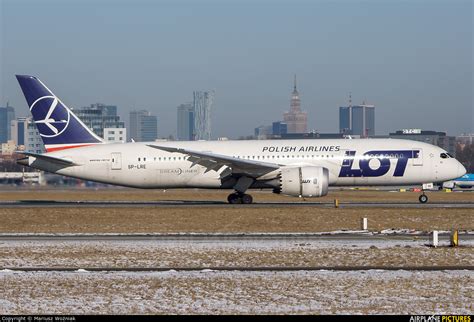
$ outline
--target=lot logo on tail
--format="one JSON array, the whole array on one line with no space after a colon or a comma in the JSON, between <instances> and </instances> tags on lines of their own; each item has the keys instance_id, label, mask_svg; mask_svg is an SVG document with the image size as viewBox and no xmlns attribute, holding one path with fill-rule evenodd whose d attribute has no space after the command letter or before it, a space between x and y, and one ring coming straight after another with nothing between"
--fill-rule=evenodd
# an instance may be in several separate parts
<instances>
[{"instance_id":1,"label":"lot logo on tail","mask_svg":"<svg viewBox=\"0 0 474 322\"><path fill-rule=\"evenodd\" d=\"M39 132L42 137L54 137L58 136L65 131L69 124L70 118L70 114L67 108L54 96L44 96L39 98L31 105L30 110L34 118Z\"/></svg>"},{"instance_id":2,"label":"lot logo on tail","mask_svg":"<svg viewBox=\"0 0 474 322\"><path fill-rule=\"evenodd\" d=\"M353 165L356 153L356 151L346 151L339 175L339 177L377 177L385 175L390 170L391 164L391 160L396 160L394 173L393 174L394 177L399 177L403 176L409 159L419 157L419 150L378 150L376 151L367 151L359 160L359 169L353 169Z\"/></svg>"}]
</instances>

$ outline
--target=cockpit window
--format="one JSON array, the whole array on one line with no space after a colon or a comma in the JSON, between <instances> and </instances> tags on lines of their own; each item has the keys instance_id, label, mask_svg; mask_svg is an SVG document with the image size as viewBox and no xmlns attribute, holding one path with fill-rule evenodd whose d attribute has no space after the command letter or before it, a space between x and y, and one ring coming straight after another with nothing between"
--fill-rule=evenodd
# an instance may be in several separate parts
<instances>
[{"instance_id":1,"label":"cockpit window","mask_svg":"<svg viewBox=\"0 0 474 322\"><path fill-rule=\"evenodd\" d=\"M446 153L442 153L441 152L440 157L444 159L448 158L448 155Z\"/></svg>"}]
</instances>

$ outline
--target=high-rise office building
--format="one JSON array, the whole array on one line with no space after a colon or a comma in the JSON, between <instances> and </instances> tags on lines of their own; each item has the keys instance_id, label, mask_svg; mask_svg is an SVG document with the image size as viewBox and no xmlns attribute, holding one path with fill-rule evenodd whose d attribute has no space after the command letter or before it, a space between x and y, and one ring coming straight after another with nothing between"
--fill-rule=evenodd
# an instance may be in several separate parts
<instances>
[{"instance_id":1,"label":"high-rise office building","mask_svg":"<svg viewBox=\"0 0 474 322\"><path fill-rule=\"evenodd\" d=\"M26 133L28 129L28 124L31 123L31 119L30 119L26 117L20 117L16 119L11 121L11 140L18 146L25 145L25 139Z\"/></svg>"},{"instance_id":2,"label":"high-rise office building","mask_svg":"<svg viewBox=\"0 0 474 322\"><path fill-rule=\"evenodd\" d=\"M13 107L9 106L9 104L7 101L6 107L0 107L0 143L5 143L9 140L11 139L11 121L15 119L15 111Z\"/></svg>"},{"instance_id":3,"label":"high-rise office building","mask_svg":"<svg viewBox=\"0 0 474 322\"><path fill-rule=\"evenodd\" d=\"M27 130L25 134L25 144L24 144L26 153L27 152L38 153L44 153L45 151L44 144L37 127L33 120L30 118L28 118L27 126Z\"/></svg>"},{"instance_id":4,"label":"high-rise office building","mask_svg":"<svg viewBox=\"0 0 474 322\"><path fill-rule=\"evenodd\" d=\"M27 152L38 153L42 153L45 151L43 142L36 125L30 117L20 117L16 119L11 121L11 132L12 140L19 150L23 150Z\"/></svg>"},{"instance_id":5,"label":"high-rise office building","mask_svg":"<svg viewBox=\"0 0 474 322\"><path fill-rule=\"evenodd\" d=\"M461 145L462 148L464 148L464 146L473 144L474 142L474 133L464 133L456 137L456 143Z\"/></svg>"},{"instance_id":6,"label":"high-rise office building","mask_svg":"<svg viewBox=\"0 0 474 322\"><path fill-rule=\"evenodd\" d=\"M254 129L254 137L260 140L264 139L268 139L272 134L272 126L268 126L262 125Z\"/></svg>"},{"instance_id":7,"label":"high-rise office building","mask_svg":"<svg viewBox=\"0 0 474 322\"><path fill-rule=\"evenodd\" d=\"M272 135L276 136L280 136L288 133L287 126L287 124L283 122L279 121L272 123Z\"/></svg>"},{"instance_id":8,"label":"high-rise office building","mask_svg":"<svg viewBox=\"0 0 474 322\"><path fill-rule=\"evenodd\" d=\"M157 139L157 117L153 115L146 110L135 110L130 112L130 138L138 142L142 142L153 141Z\"/></svg>"},{"instance_id":9,"label":"high-rise office building","mask_svg":"<svg viewBox=\"0 0 474 322\"><path fill-rule=\"evenodd\" d=\"M122 143L126 142L127 137L127 133L126 128L105 128L104 130L103 137L106 142L113 143Z\"/></svg>"},{"instance_id":10,"label":"high-rise office building","mask_svg":"<svg viewBox=\"0 0 474 322\"><path fill-rule=\"evenodd\" d=\"M360 105L352 105L350 102L349 106L341 106L339 109L339 125L340 133L351 135L358 135L361 137L367 137L375 135L375 106L366 104L364 102Z\"/></svg>"},{"instance_id":11,"label":"high-rise office building","mask_svg":"<svg viewBox=\"0 0 474 322\"><path fill-rule=\"evenodd\" d=\"M287 133L307 133L307 113L301 110L301 103L298 90L297 92L296 78L295 74L294 83L294 89L292 93L292 96L290 104L290 110L284 113L284 121L287 125Z\"/></svg>"},{"instance_id":12,"label":"high-rise office building","mask_svg":"<svg viewBox=\"0 0 474 322\"><path fill-rule=\"evenodd\" d=\"M194 120L194 131L193 135L195 140L211 140L211 109L215 95L215 91L195 91L193 94L194 98L193 102Z\"/></svg>"},{"instance_id":13,"label":"high-rise office building","mask_svg":"<svg viewBox=\"0 0 474 322\"><path fill-rule=\"evenodd\" d=\"M177 139L181 141L188 141L194 139L194 109L192 103L185 103L187 104L182 104L177 107Z\"/></svg>"},{"instance_id":14,"label":"high-rise office building","mask_svg":"<svg viewBox=\"0 0 474 322\"><path fill-rule=\"evenodd\" d=\"M400 139L404 139L422 142L438 146L444 149L455 156L456 150L456 136L449 136L444 132L434 131L430 130L414 129L402 129L389 134L388 138Z\"/></svg>"},{"instance_id":15,"label":"high-rise office building","mask_svg":"<svg viewBox=\"0 0 474 322\"><path fill-rule=\"evenodd\" d=\"M95 104L91 104L91 106L74 109L74 113L81 119L83 123L91 129L94 133L100 137L103 137L104 129L107 128L124 128L125 126L124 122L120 120L120 116L117 115L117 106L101 104L100 102Z\"/></svg>"}]
</instances>

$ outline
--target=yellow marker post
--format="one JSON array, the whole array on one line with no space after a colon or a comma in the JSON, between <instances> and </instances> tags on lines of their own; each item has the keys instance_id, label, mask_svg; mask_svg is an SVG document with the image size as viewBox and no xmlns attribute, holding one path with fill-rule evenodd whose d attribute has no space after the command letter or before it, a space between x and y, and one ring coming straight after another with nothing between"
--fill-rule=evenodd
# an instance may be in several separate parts
<instances>
[{"instance_id":1,"label":"yellow marker post","mask_svg":"<svg viewBox=\"0 0 474 322\"><path fill-rule=\"evenodd\" d=\"M339 200L338 199L334 199L334 206L335 208L339 208Z\"/></svg>"},{"instance_id":2,"label":"yellow marker post","mask_svg":"<svg viewBox=\"0 0 474 322\"><path fill-rule=\"evenodd\" d=\"M450 237L451 243L451 247L457 247L459 244L459 239L458 230L452 230L451 235L451 239Z\"/></svg>"}]
</instances>

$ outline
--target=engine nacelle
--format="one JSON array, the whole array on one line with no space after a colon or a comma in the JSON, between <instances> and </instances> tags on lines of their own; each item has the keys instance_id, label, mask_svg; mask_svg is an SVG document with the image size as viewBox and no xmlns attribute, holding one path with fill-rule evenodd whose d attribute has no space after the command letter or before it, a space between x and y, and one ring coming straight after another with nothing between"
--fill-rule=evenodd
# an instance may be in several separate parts
<instances>
[{"instance_id":1,"label":"engine nacelle","mask_svg":"<svg viewBox=\"0 0 474 322\"><path fill-rule=\"evenodd\" d=\"M280 188L275 191L286 195L302 197L319 197L327 195L329 182L329 172L327 168L312 166L305 166L301 167L285 167L281 168L280 181Z\"/></svg>"}]
</instances>

